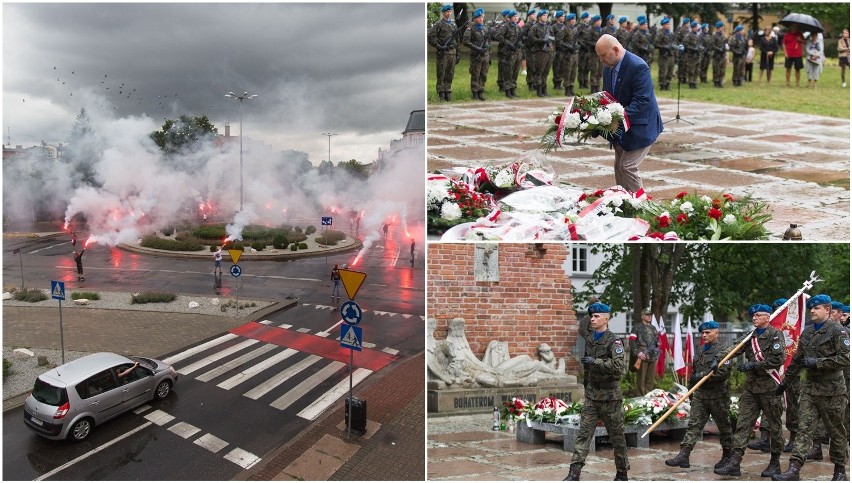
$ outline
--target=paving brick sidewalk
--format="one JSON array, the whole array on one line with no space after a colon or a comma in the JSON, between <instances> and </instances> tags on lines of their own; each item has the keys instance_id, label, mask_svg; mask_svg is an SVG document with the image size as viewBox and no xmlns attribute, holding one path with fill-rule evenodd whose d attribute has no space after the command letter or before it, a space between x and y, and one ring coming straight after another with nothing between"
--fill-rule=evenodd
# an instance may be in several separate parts
<instances>
[{"instance_id":1,"label":"paving brick sidewalk","mask_svg":"<svg viewBox=\"0 0 852 483\"><path fill-rule=\"evenodd\" d=\"M680 118L695 123L669 122L641 167L645 189L656 199L671 199L681 190L711 195L726 191L737 195L752 194L756 199L768 202L774 218L768 225L772 239L779 239L790 223L800 224L805 241L849 241L850 120L693 102L681 100ZM539 153L539 140L545 131L548 114L565 106L566 97L542 99L430 105L428 111L428 170L462 166L475 166L506 163L532 153ZM587 144L571 146L549 154L545 158L554 168L558 181L590 191L615 185L612 165L614 156L603 139L592 139ZM658 99L664 122L676 117L677 105L674 100Z\"/></svg>"}]
</instances>

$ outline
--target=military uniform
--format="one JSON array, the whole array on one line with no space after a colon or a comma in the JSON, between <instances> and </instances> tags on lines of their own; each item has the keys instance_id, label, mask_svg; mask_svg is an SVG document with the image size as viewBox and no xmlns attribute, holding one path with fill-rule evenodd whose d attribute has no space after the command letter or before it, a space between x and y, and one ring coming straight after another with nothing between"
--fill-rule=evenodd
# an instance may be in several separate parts
<instances>
[{"instance_id":1,"label":"military uniform","mask_svg":"<svg viewBox=\"0 0 852 483\"><path fill-rule=\"evenodd\" d=\"M437 49L436 62L437 83L436 88L442 100L450 101L453 81L457 46L455 38L456 27L454 22L451 18L446 20L442 18L431 27L427 35L427 43Z\"/></svg>"},{"instance_id":2,"label":"military uniform","mask_svg":"<svg viewBox=\"0 0 852 483\"><path fill-rule=\"evenodd\" d=\"M582 50L586 52L587 57L588 81L587 86L592 93L600 91L602 79L602 64L595 50L595 45L602 35L602 31L600 27L592 26L581 32L580 43Z\"/></svg>"},{"instance_id":3,"label":"military uniform","mask_svg":"<svg viewBox=\"0 0 852 483\"><path fill-rule=\"evenodd\" d=\"M658 79L661 90L669 90L674 70L675 54L677 51L677 45L675 42L674 34L668 29L663 28L657 31L654 40L654 44L658 51Z\"/></svg>"},{"instance_id":4,"label":"military uniform","mask_svg":"<svg viewBox=\"0 0 852 483\"><path fill-rule=\"evenodd\" d=\"M677 71L677 75L679 82L684 83L686 82L686 66L684 60L684 54L678 50L676 54L676 62L678 67ZM684 23L676 30L675 35L676 45L683 45L685 36L692 30L688 21Z\"/></svg>"},{"instance_id":5,"label":"military uniform","mask_svg":"<svg viewBox=\"0 0 852 483\"><path fill-rule=\"evenodd\" d=\"M747 52L747 40L738 32L734 32L728 40L728 41L732 55L733 73L732 78L732 84L735 86L741 86L744 77L745 69L745 55Z\"/></svg>"},{"instance_id":6,"label":"military uniform","mask_svg":"<svg viewBox=\"0 0 852 483\"><path fill-rule=\"evenodd\" d=\"M686 80L690 88L693 89L697 88L698 70L700 61L699 44L699 39L697 33L691 30L684 38L683 42L685 58Z\"/></svg>"},{"instance_id":7,"label":"military uniform","mask_svg":"<svg viewBox=\"0 0 852 483\"><path fill-rule=\"evenodd\" d=\"M529 15L527 20L521 29L522 47L522 59L526 61L526 69L527 73L526 80L528 88L534 91L533 85L533 74L536 68L535 61L537 60L533 54L532 56L533 48L529 33L534 24L537 23L535 18L529 21Z\"/></svg>"},{"instance_id":8,"label":"military uniform","mask_svg":"<svg viewBox=\"0 0 852 483\"><path fill-rule=\"evenodd\" d=\"M487 79L490 61L490 32L488 27L483 24L475 23L465 31L463 38L463 44L467 46L470 50L470 66L469 71L471 75L470 87L474 99L485 100L484 95L485 86Z\"/></svg>"},{"instance_id":9,"label":"military uniform","mask_svg":"<svg viewBox=\"0 0 852 483\"><path fill-rule=\"evenodd\" d=\"M564 72L562 77L565 88L565 95L570 96L574 96L574 85L577 77L579 44L578 43L579 30L576 25L567 25L562 42L557 44L566 50L565 57Z\"/></svg>"},{"instance_id":10,"label":"military uniform","mask_svg":"<svg viewBox=\"0 0 852 483\"><path fill-rule=\"evenodd\" d=\"M634 34L631 43L630 41L632 52L643 59L650 68L653 62L653 40L650 33L646 29L638 28Z\"/></svg>"},{"instance_id":11,"label":"military uniform","mask_svg":"<svg viewBox=\"0 0 852 483\"><path fill-rule=\"evenodd\" d=\"M625 28L620 28L616 30L614 35L620 44L624 47L626 47L628 41L631 33Z\"/></svg>"},{"instance_id":12,"label":"military uniform","mask_svg":"<svg viewBox=\"0 0 852 483\"><path fill-rule=\"evenodd\" d=\"M507 97L516 97L517 80L520 71L521 57L521 52L519 41L521 30L516 23L511 20L502 24L501 26L493 36L493 39L499 42L499 58L498 71L500 79L502 79L502 90L506 92Z\"/></svg>"},{"instance_id":13,"label":"military uniform","mask_svg":"<svg viewBox=\"0 0 852 483\"><path fill-rule=\"evenodd\" d=\"M562 89L565 71L566 51L560 47L560 42L564 41L564 39L567 29L567 25L563 22L558 21L558 19L563 17L560 10L557 14L557 20L551 27L551 31L553 38L553 44L554 50L552 66L553 78L553 85L554 89L558 90Z\"/></svg>"},{"instance_id":14,"label":"military uniform","mask_svg":"<svg viewBox=\"0 0 852 483\"><path fill-rule=\"evenodd\" d=\"M596 55L594 50L590 53L586 47L584 42L585 34L591 27L588 22L580 22L577 26L578 52L578 84L579 88L584 89L589 87L589 69L590 71L589 59L590 55Z\"/></svg>"},{"instance_id":15,"label":"military uniform","mask_svg":"<svg viewBox=\"0 0 852 483\"><path fill-rule=\"evenodd\" d=\"M528 78L532 88L540 98L547 95L547 80L551 65L554 48L549 25L545 22L537 21L530 29L527 35L529 42L530 50L531 55L528 55ZM534 58L533 68L529 67L529 58Z\"/></svg>"},{"instance_id":16,"label":"military uniform","mask_svg":"<svg viewBox=\"0 0 852 483\"><path fill-rule=\"evenodd\" d=\"M714 86L721 88L724 80L727 63L727 40L722 30L717 29L712 36L712 66Z\"/></svg>"},{"instance_id":17,"label":"military uniform","mask_svg":"<svg viewBox=\"0 0 852 483\"><path fill-rule=\"evenodd\" d=\"M712 36L710 35L709 30L705 27L699 36L699 48L701 55L699 70L699 76L701 83L708 83L708 71L712 55Z\"/></svg>"},{"instance_id":18,"label":"military uniform","mask_svg":"<svg viewBox=\"0 0 852 483\"><path fill-rule=\"evenodd\" d=\"M658 343L659 345L659 338L656 330L652 325L640 322L634 325L632 332L635 336L635 338L631 336L631 356L636 360L641 352L648 359L640 361L637 373L637 390L640 397L655 389L654 377L655 379L655 364L659 354Z\"/></svg>"}]
</instances>

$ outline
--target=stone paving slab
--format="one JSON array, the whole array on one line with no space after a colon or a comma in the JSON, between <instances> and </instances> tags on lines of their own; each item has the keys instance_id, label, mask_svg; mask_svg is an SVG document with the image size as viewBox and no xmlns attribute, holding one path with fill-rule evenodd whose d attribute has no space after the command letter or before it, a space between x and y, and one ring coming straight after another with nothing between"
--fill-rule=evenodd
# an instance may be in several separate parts
<instances>
[{"instance_id":1,"label":"stone paving slab","mask_svg":"<svg viewBox=\"0 0 852 483\"><path fill-rule=\"evenodd\" d=\"M849 120L810 115L683 101L679 104L681 119L695 123L669 122L642 169L646 189L656 200L665 200L681 191L708 193L728 192L736 196L751 194L756 200L767 202L774 217L768 224L772 239L777 240L792 222L802 224L804 239L811 241L848 241L850 237L849 202L850 155ZM546 130L545 120L549 113L564 106L565 96L545 99L434 104L429 106L427 144L438 149L428 149L427 166L429 170L454 166L475 166L518 159L532 151L538 151L538 142ZM606 188L614 184L609 146L602 139L591 139L587 144L565 146L563 150L545 155L559 175L558 181L586 189ZM659 99L664 122L675 117L678 107L673 100Z\"/></svg>"}]
</instances>

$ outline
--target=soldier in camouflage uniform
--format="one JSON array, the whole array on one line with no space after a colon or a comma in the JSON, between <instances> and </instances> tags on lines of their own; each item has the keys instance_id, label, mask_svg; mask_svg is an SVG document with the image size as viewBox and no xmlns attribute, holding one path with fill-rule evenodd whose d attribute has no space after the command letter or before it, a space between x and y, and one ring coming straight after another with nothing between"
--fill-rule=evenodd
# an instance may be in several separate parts
<instances>
[{"instance_id":1,"label":"soldier in camouflage uniform","mask_svg":"<svg viewBox=\"0 0 852 483\"><path fill-rule=\"evenodd\" d=\"M635 362L634 366L637 370L637 388L638 396L644 396L655 388L655 372L656 368L655 364L660 352L658 348L659 338L656 330L651 324L652 311L649 308L642 311L641 319L641 323L635 324L630 337L631 355Z\"/></svg>"},{"instance_id":2,"label":"soldier in camouflage uniform","mask_svg":"<svg viewBox=\"0 0 852 483\"><path fill-rule=\"evenodd\" d=\"M503 26L511 21L509 14L512 9L505 9L501 12L502 18L503 16L502 22L496 23L491 30L491 36L493 40L497 40L497 34ZM504 85L504 78L505 72L499 68L500 63L503 61L503 52L498 47L497 57L498 65L498 73L497 82L498 88L501 92L505 90Z\"/></svg>"},{"instance_id":3,"label":"soldier in camouflage uniform","mask_svg":"<svg viewBox=\"0 0 852 483\"><path fill-rule=\"evenodd\" d=\"M529 71L528 79L530 80L531 87L536 93L538 97L547 97L547 80L551 65L554 48L553 42L553 38L550 32L550 26L547 21L548 10L541 10L537 15L537 21L529 30L527 36L528 43L530 50L527 57L534 59L534 68Z\"/></svg>"},{"instance_id":4,"label":"soldier in camouflage uniform","mask_svg":"<svg viewBox=\"0 0 852 483\"><path fill-rule=\"evenodd\" d=\"M649 67L653 64L653 40L649 31L646 18L642 18L639 22L639 26L632 37L631 44L631 48L633 52L644 60Z\"/></svg>"},{"instance_id":5,"label":"soldier in camouflage uniform","mask_svg":"<svg viewBox=\"0 0 852 483\"><path fill-rule=\"evenodd\" d=\"M578 42L579 29L576 26L576 14L571 13L566 16L567 27L566 25L565 35L561 44L566 51L566 58L564 68L563 80L565 88L565 96L574 96L574 84L577 76L579 43Z\"/></svg>"},{"instance_id":6,"label":"soldier in camouflage uniform","mask_svg":"<svg viewBox=\"0 0 852 483\"><path fill-rule=\"evenodd\" d=\"M565 14L561 9L555 12L555 21L551 27L551 33L554 39L553 44L555 53L554 53L552 66L553 76L553 85L555 90L561 90L565 73L566 51L559 46L563 42L566 33Z\"/></svg>"},{"instance_id":7,"label":"soldier in camouflage uniform","mask_svg":"<svg viewBox=\"0 0 852 483\"><path fill-rule=\"evenodd\" d=\"M603 67L595 49L595 45L602 35L601 22L601 17L598 15L594 15L591 20L592 26L582 32L580 40L581 48L589 53L587 58L589 73L589 86L592 93L600 91Z\"/></svg>"},{"instance_id":8,"label":"soldier in camouflage uniform","mask_svg":"<svg viewBox=\"0 0 852 483\"><path fill-rule=\"evenodd\" d=\"M749 341L737 352L745 354L746 361L738 366L738 370L747 374L739 402L740 410L730 458L722 467L713 470L715 474L733 476L741 476L740 467L748 439L759 416L763 413L762 422L769 428L771 459L769 464L760 476L768 477L780 472L780 457L783 447L781 416L783 410L781 397L775 393L782 376L778 372L786 359L785 338L782 332L770 325L771 307L763 304L756 304L748 308L755 328Z\"/></svg>"},{"instance_id":9,"label":"soldier in camouflage uniform","mask_svg":"<svg viewBox=\"0 0 852 483\"><path fill-rule=\"evenodd\" d=\"M664 18L661 22L661 28L656 33L654 40L654 45L658 50L658 61L659 65L658 72L658 79L661 90L670 90L670 83L673 76L675 54L677 51L674 35L671 31L671 18Z\"/></svg>"},{"instance_id":10,"label":"soldier in camouflage uniform","mask_svg":"<svg viewBox=\"0 0 852 483\"><path fill-rule=\"evenodd\" d=\"M699 69L699 77L701 83L708 83L708 71L712 55L712 37L709 31L709 25L705 23L701 25L701 32L699 38L699 48L701 53L701 57Z\"/></svg>"},{"instance_id":11,"label":"soldier in camouflage uniform","mask_svg":"<svg viewBox=\"0 0 852 483\"><path fill-rule=\"evenodd\" d=\"M589 56L597 57L594 50L589 50L585 45L583 40L586 34L585 32L591 29L589 22L589 12L584 12L580 17L580 22L577 27L578 33L578 85L580 89L585 89L589 87Z\"/></svg>"},{"instance_id":12,"label":"soldier in camouflage uniform","mask_svg":"<svg viewBox=\"0 0 852 483\"><path fill-rule=\"evenodd\" d=\"M532 91L534 91L533 85L533 74L536 68L535 63L535 57L533 54L533 46L530 39L529 32L531 28L535 25L538 10L534 9L528 10L528 15L521 30L522 46L522 64L525 63L526 67L524 71L528 88Z\"/></svg>"},{"instance_id":13,"label":"soldier in camouflage uniform","mask_svg":"<svg viewBox=\"0 0 852 483\"><path fill-rule=\"evenodd\" d=\"M732 84L737 87L742 85L745 71L745 57L748 48L746 39L742 34L743 26L739 24L734 30L728 41L732 55L733 72L732 79Z\"/></svg>"},{"instance_id":14,"label":"soldier in camouflage uniform","mask_svg":"<svg viewBox=\"0 0 852 483\"><path fill-rule=\"evenodd\" d=\"M800 468L804 465L810 440L813 435L815 421L821 418L831 437L829 456L835 466L832 481L847 481L846 470L848 446L848 432L841 412L847 405L846 390L843 369L849 366L849 333L845 328L830 319L831 299L827 295L821 294L810 298L807 303L813 324L804 329L800 337L796 353L787 369L785 380L798 377L800 371L806 368L806 377L802 383L800 406L800 434L790 459L790 466L786 472L773 475L773 480L784 481L798 481ZM783 382L779 387L779 394L784 388Z\"/></svg>"},{"instance_id":15,"label":"soldier in camouflage uniform","mask_svg":"<svg viewBox=\"0 0 852 483\"><path fill-rule=\"evenodd\" d=\"M618 23L619 26L615 33L613 34L622 46L626 46L628 40L630 36L631 32L627 29L628 17L624 16L619 18Z\"/></svg>"},{"instance_id":16,"label":"soldier in camouflage uniform","mask_svg":"<svg viewBox=\"0 0 852 483\"><path fill-rule=\"evenodd\" d=\"M683 18L682 23L675 33L675 38L677 46L684 45L684 40L686 36L691 30L689 18ZM686 83L686 78L687 74L686 65L684 58L685 52L678 51L676 56L677 70L677 75L679 82Z\"/></svg>"},{"instance_id":17,"label":"soldier in camouflage uniform","mask_svg":"<svg viewBox=\"0 0 852 483\"><path fill-rule=\"evenodd\" d=\"M625 369L625 357L623 343L617 336L608 330L608 322L610 315L610 308L605 304L598 302L589 306L590 320L581 322L579 328L579 335L585 339L585 355L581 359L581 363L588 369L584 400L580 423L569 473L565 480L578 481L580 477L598 421L603 421L611 441L615 457L616 474L615 481L626 481L629 468L624 430L623 397L620 388L620 381Z\"/></svg>"},{"instance_id":18,"label":"soldier in camouflage uniform","mask_svg":"<svg viewBox=\"0 0 852 483\"><path fill-rule=\"evenodd\" d=\"M728 380L731 370L730 359L719 366L720 360L724 358L721 344L718 340L719 326L716 321L707 321L697 327L704 343L698 350L693 363L693 373L689 381L691 388L707 375L711 375L693 394L690 400L691 406L688 426L678 456L665 461L665 465L686 468L690 467L689 457L696 442L701 439L705 425L712 416L720 432L720 443L723 450L721 459L713 468L721 468L730 459L733 442L733 434L730 419L730 399L728 391Z\"/></svg>"},{"instance_id":19,"label":"soldier in camouflage uniform","mask_svg":"<svg viewBox=\"0 0 852 483\"><path fill-rule=\"evenodd\" d=\"M453 19L452 5L445 5L441 7L442 19L435 23L430 29L427 36L427 42L437 49L436 62L437 84L436 88L442 101L451 101L451 95L455 64L456 52L457 47L455 38L456 26Z\"/></svg>"},{"instance_id":20,"label":"soldier in camouflage uniform","mask_svg":"<svg viewBox=\"0 0 852 483\"><path fill-rule=\"evenodd\" d=\"M499 76L502 80L502 88L508 98L517 97L515 90L517 87L517 81L520 70L521 59L520 36L521 27L518 27L519 15L517 11L513 10L508 10L507 15L509 21L503 23L497 31L493 34L493 39L499 42L499 62L498 66Z\"/></svg>"},{"instance_id":21,"label":"soldier in camouflage uniform","mask_svg":"<svg viewBox=\"0 0 852 483\"><path fill-rule=\"evenodd\" d=\"M473 15L473 26L465 31L463 38L463 43L471 50L469 71L471 75L470 85L473 98L481 101L485 101L484 92L485 86L487 79L490 61L490 35L489 28L484 25L484 8L476 9Z\"/></svg>"},{"instance_id":22,"label":"soldier in camouflage uniform","mask_svg":"<svg viewBox=\"0 0 852 483\"><path fill-rule=\"evenodd\" d=\"M694 20L691 24L691 31L685 36L683 41L685 58L686 78L690 89L697 89L698 71L700 60L698 31L699 25Z\"/></svg>"},{"instance_id":23,"label":"soldier in camouflage uniform","mask_svg":"<svg viewBox=\"0 0 852 483\"><path fill-rule=\"evenodd\" d=\"M712 50L713 77L714 87L721 88L725 77L725 72L727 64L727 39L724 32L724 23L718 20L715 25L716 29L714 33L711 46Z\"/></svg>"},{"instance_id":24,"label":"soldier in camouflage uniform","mask_svg":"<svg viewBox=\"0 0 852 483\"><path fill-rule=\"evenodd\" d=\"M602 28L602 32L608 34L615 36L616 31L618 30L618 26L616 23L614 15L610 14L605 18L605 24Z\"/></svg>"}]
</instances>

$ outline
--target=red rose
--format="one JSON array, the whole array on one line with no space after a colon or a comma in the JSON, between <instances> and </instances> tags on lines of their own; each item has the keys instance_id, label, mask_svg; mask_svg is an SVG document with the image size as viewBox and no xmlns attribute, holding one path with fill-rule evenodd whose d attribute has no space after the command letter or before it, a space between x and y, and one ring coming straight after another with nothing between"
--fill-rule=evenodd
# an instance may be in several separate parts
<instances>
[{"instance_id":1,"label":"red rose","mask_svg":"<svg viewBox=\"0 0 852 483\"><path fill-rule=\"evenodd\" d=\"M748 216L744 216L743 219L743 220L747 222L751 222L752 220L752 218Z\"/></svg>"},{"instance_id":2,"label":"red rose","mask_svg":"<svg viewBox=\"0 0 852 483\"><path fill-rule=\"evenodd\" d=\"M712 202L712 207L715 208L721 208L722 206L722 201L718 199L713 199Z\"/></svg>"},{"instance_id":3,"label":"red rose","mask_svg":"<svg viewBox=\"0 0 852 483\"><path fill-rule=\"evenodd\" d=\"M657 218L658 225L660 228L664 228L670 225L670 218L667 216L662 216Z\"/></svg>"},{"instance_id":4,"label":"red rose","mask_svg":"<svg viewBox=\"0 0 852 483\"><path fill-rule=\"evenodd\" d=\"M598 197L603 196L604 192L604 190L603 189L599 189L593 193L593 196Z\"/></svg>"},{"instance_id":5,"label":"red rose","mask_svg":"<svg viewBox=\"0 0 852 483\"><path fill-rule=\"evenodd\" d=\"M659 232L654 232L656 233L651 233L647 236L650 238L663 240L662 239L664 238L664 234Z\"/></svg>"},{"instance_id":6,"label":"red rose","mask_svg":"<svg viewBox=\"0 0 852 483\"><path fill-rule=\"evenodd\" d=\"M681 224L685 224L689 221L689 217L686 214L682 213L677 216L677 222Z\"/></svg>"},{"instance_id":7,"label":"red rose","mask_svg":"<svg viewBox=\"0 0 852 483\"><path fill-rule=\"evenodd\" d=\"M728 193L726 193L722 195L726 200L730 202L734 202L734 196Z\"/></svg>"},{"instance_id":8,"label":"red rose","mask_svg":"<svg viewBox=\"0 0 852 483\"><path fill-rule=\"evenodd\" d=\"M687 194L687 192L681 192L676 195L677 200L678 199L680 199L684 198Z\"/></svg>"},{"instance_id":9,"label":"red rose","mask_svg":"<svg viewBox=\"0 0 852 483\"><path fill-rule=\"evenodd\" d=\"M558 126L561 120L561 114L559 115L557 115L554 122Z\"/></svg>"},{"instance_id":10,"label":"red rose","mask_svg":"<svg viewBox=\"0 0 852 483\"><path fill-rule=\"evenodd\" d=\"M711 208L708 213L709 217L714 219L717 220L722 216L722 211L716 208Z\"/></svg>"},{"instance_id":11,"label":"red rose","mask_svg":"<svg viewBox=\"0 0 852 483\"><path fill-rule=\"evenodd\" d=\"M579 197L578 201L582 201L586 199L588 196L588 195L584 193Z\"/></svg>"}]
</instances>

